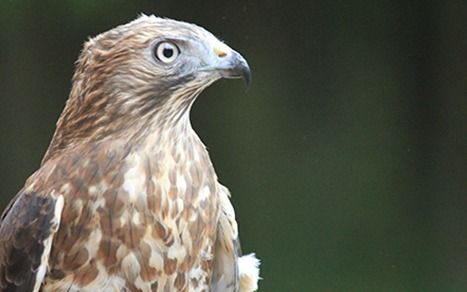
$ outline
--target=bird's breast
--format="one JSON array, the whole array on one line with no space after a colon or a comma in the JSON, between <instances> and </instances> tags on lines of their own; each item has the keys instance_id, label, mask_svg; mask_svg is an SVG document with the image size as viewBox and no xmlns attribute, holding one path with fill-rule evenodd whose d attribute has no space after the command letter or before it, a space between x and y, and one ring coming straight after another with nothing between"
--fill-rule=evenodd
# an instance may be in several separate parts
<instances>
[{"instance_id":1,"label":"bird's breast","mask_svg":"<svg viewBox=\"0 0 467 292\"><path fill-rule=\"evenodd\" d=\"M213 250L219 213L218 192L218 185L216 177L206 153L191 154L183 149L184 155L177 150L168 151L136 152L128 154L121 163L109 163L108 159L93 158L79 171L72 172L67 183L60 187L66 194L62 223L54 241L54 247L50 260L49 273L45 287L58 290L66 284L83 289L113 289L131 288L156 291L165 289L178 290L208 287L211 273ZM92 174L93 179L85 179ZM87 184L82 180L92 182Z\"/></svg>"}]
</instances>

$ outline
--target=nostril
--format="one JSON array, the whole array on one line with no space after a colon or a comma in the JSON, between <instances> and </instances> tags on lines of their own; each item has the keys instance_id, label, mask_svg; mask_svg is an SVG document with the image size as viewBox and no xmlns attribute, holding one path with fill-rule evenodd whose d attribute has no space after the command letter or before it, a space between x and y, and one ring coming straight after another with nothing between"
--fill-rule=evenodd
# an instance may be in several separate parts
<instances>
[{"instance_id":1,"label":"nostril","mask_svg":"<svg viewBox=\"0 0 467 292\"><path fill-rule=\"evenodd\" d=\"M227 53L219 48L215 47L214 50L216 54L219 58L222 58L227 56Z\"/></svg>"}]
</instances>

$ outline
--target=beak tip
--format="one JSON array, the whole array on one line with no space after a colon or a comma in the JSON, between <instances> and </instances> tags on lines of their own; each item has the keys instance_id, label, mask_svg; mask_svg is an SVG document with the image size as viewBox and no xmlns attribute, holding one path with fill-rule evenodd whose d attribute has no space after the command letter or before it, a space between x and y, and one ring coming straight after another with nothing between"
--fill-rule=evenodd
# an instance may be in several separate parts
<instances>
[{"instance_id":1,"label":"beak tip","mask_svg":"<svg viewBox=\"0 0 467 292\"><path fill-rule=\"evenodd\" d=\"M252 76L251 71L248 65L246 65L243 70L243 77L247 90L250 86L252 81Z\"/></svg>"}]
</instances>

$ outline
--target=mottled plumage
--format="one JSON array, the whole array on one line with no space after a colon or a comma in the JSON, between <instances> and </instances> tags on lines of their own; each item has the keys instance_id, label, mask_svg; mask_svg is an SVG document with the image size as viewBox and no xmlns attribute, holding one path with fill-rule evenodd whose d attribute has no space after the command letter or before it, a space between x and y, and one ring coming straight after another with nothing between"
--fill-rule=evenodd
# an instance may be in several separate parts
<instances>
[{"instance_id":1,"label":"mottled plumage","mask_svg":"<svg viewBox=\"0 0 467 292\"><path fill-rule=\"evenodd\" d=\"M149 16L142 16L133 22L118 27L89 40L85 45L78 61L71 92L64 110L57 123L57 129L40 167L31 177L3 213L0 229L0 288L6 291L129 291L252 291L257 289L259 261L252 255L241 257L235 214L226 188L219 183L205 147L192 128L189 119L190 107L200 92L220 78L249 78L249 67L243 58L204 29L192 24Z\"/></svg>"}]
</instances>

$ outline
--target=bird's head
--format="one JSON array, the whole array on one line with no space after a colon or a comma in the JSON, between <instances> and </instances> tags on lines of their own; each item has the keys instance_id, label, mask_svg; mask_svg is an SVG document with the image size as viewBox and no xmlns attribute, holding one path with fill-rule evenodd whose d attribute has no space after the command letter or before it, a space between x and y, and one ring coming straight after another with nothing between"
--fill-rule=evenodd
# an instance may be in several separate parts
<instances>
[{"instance_id":1,"label":"bird's head","mask_svg":"<svg viewBox=\"0 0 467 292\"><path fill-rule=\"evenodd\" d=\"M85 44L77 63L71 93L64 111L57 124L57 130L52 143L65 144L81 139L102 139L119 133L123 129L143 127L152 121L160 125L175 123L189 111L190 106L201 91L220 78L244 78L248 84L251 76L249 66L242 56L204 29L196 25L173 20L144 15L131 22L117 27L92 38Z\"/></svg>"},{"instance_id":2,"label":"bird's head","mask_svg":"<svg viewBox=\"0 0 467 292\"><path fill-rule=\"evenodd\" d=\"M160 111L164 107L170 107L172 111L177 109L176 104L190 103L205 88L215 81L221 78L244 78L248 84L250 80L250 69L244 58L238 53L219 40L209 32L196 25L173 20L143 15L134 21L103 33L91 39L86 43L77 65L72 98L74 95L83 102L106 102L108 106L113 104L122 105L122 114L129 115L134 109L140 116L146 112Z\"/></svg>"}]
</instances>

